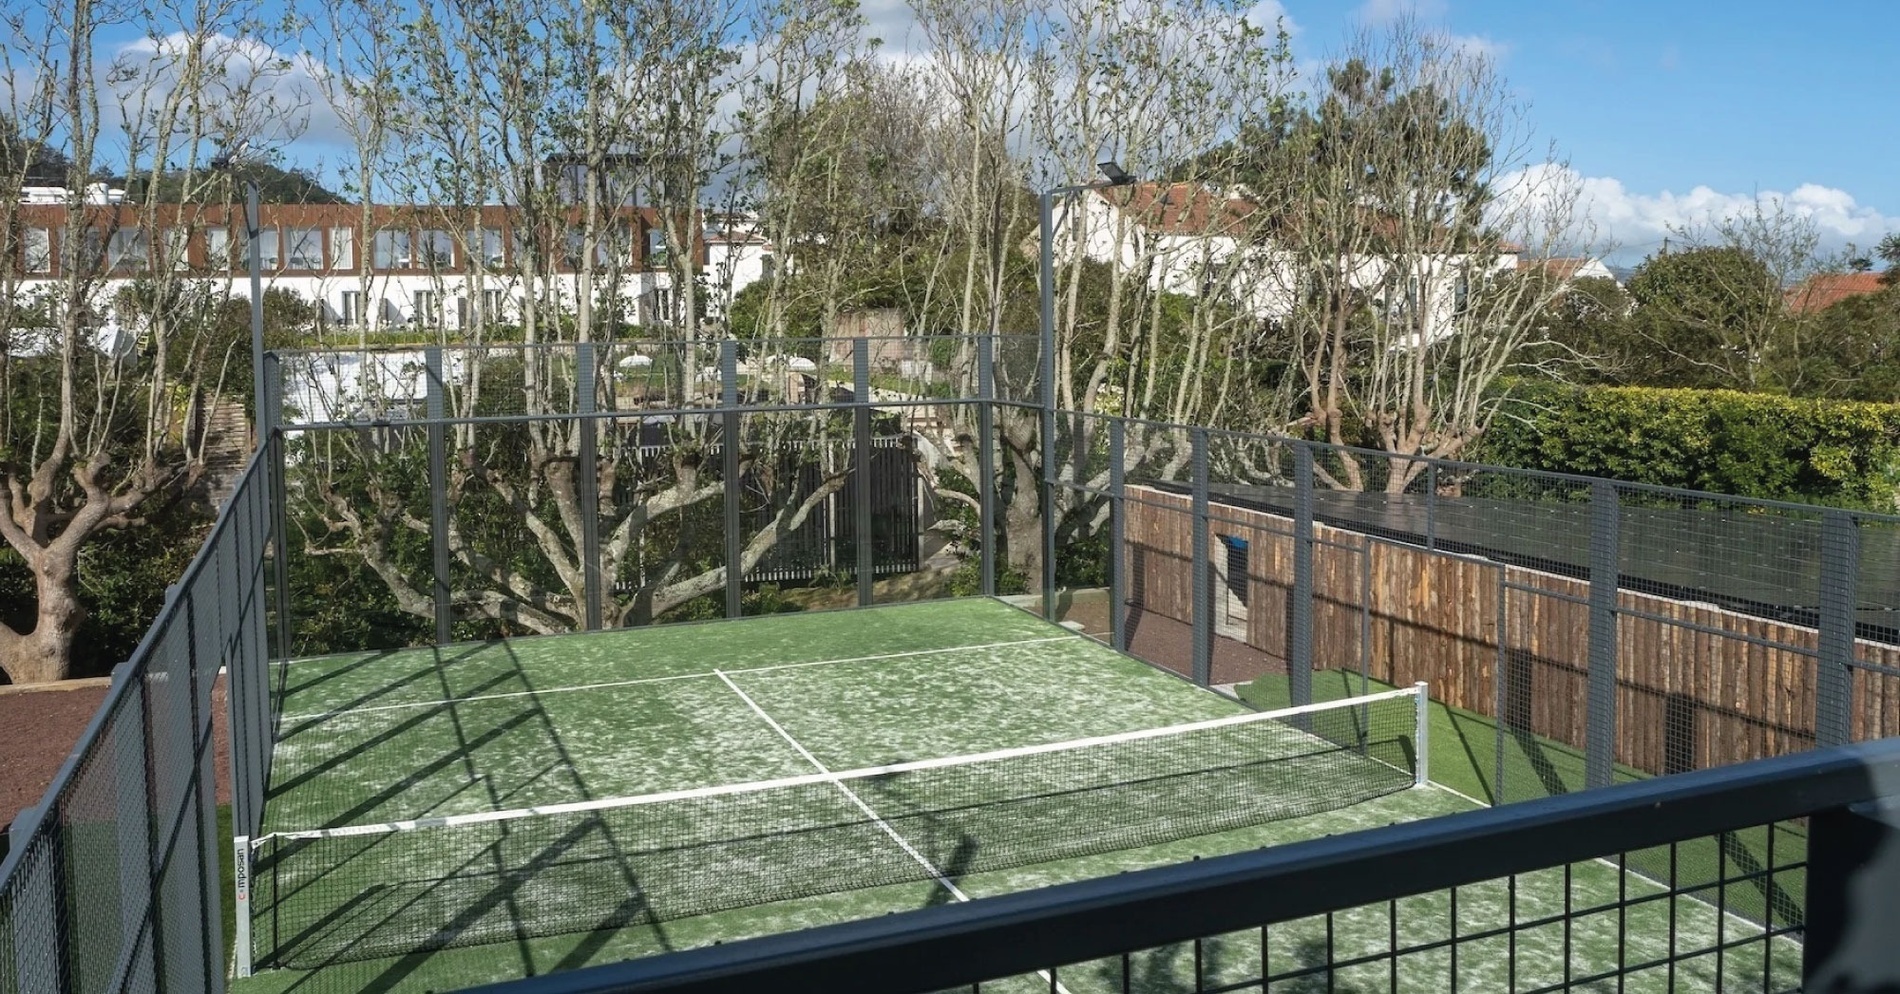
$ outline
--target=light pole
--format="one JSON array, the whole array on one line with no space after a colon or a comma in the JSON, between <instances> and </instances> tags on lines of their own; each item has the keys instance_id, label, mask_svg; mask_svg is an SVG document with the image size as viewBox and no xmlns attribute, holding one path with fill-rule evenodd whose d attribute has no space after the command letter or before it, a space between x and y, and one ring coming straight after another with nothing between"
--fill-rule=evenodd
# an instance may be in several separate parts
<instances>
[{"instance_id":1,"label":"light pole","mask_svg":"<svg viewBox=\"0 0 1900 994\"><path fill-rule=\"evenodd\" d=\"M1054 282L1053 244L1054 206L1056 199L1087 191L1132 184L1136 179L1114 161L1104 161L1097 165L1105 179L1098 182L1060 187L1042 192L1039 196L1040 255L1039 262L1040 304L1040 405L1041 469L1040 510L1043 523L1042 572L1042 614L1047 619L1054 620L1055 576L1055 505L1054 436L1056 393L1055 385Z\"/></svg>"}]
</instances>

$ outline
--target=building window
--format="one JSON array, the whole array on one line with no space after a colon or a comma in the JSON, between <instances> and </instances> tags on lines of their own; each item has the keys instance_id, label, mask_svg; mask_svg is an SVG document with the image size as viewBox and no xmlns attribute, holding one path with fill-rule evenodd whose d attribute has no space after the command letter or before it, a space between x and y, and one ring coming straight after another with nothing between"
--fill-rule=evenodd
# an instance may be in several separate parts
<instances>
[{"instance_id":1,"label":"building window","mask_svg":"<svg viewBox=\"0 0 1900 994\"><path fill-rule=\"evenodd\" d=\"M664 230L655 228L647 230L646 247L646 264L648 268L665 268L669 263L669 257Z\"/></svg>"},{"instance_id":2,"label":"building window","mask_svg":"<svg viewBox=\"0 0 1900 994\"><path fill-rule=\"evenodd\" d=\"M454 240L449 232L442 230L431 230L425 229L421 234L419 246L421 250L420 265L433 269L448 268L454 266Z\"/></svg>"},{"instance_id":3,"label":"building window","mask_svg":"<svg viewBox=\"0 0 1900 994\"><path fill-rule=\"evenodd\" d=\"M503 319L507 301L506 291L493 289L482 290L483 301L486 319L491 322L497 322Z\"/></svg>"},{"instance_id":4,"label":"building window","mask_svg":"<svg viewBox=\"0 0 1900 994\"><path fill-rule=\"evenodd\" d=\"M468 254L471 270L477 262L482 268L491 269L504 268L505 262L502 231L495 229L485 229L477 228L468 232L465 250Z\"/></svg>"},{"instance_id":5,"label":"building window","mask_svg":"<svg viewBox=\"0 0 1900 994\"><path fill-rule=\"evenodd\" d=\"M164 261L174 271L184 271L190 267L188 249L189 229L178 227L160 228L160 243L163 247Z\"/></svg>"},{"instance_id":6,"label":"building window","mask_svg":"<svg viewBox=\"0 0 1900 994\"><path fill-rule=\"evenodd\" d=\"M415 323L436 325L440 324L442 319L440 295L437 291L415 291L412 298L413 304L412 319Z\"/></svg>"},{"instance_id":7,"label":"building window","mask_svg":"<svg viewBox=\"0 0 1900 994\"><path fill-rule=\"evenodd\" d=\"M24 232L23 247L23 261L25 272L38 274L51 273L53 256L51 230L44 228L26 228Z\"/></svg>"},{"instance_id":8,"label":"building window","mask_svg":"<svg viewBox=\"0 0 1900 994\"><path fill-rule=\"evenodd\" d=\"M354 229L345 227L330 229L330 269L337 271L352 271L356 267L354 247Z\"/></svg>"},{"instance_id":9,"label":"building window","mask_svg":"<svg viewBox=\"0 0 1900 994\"><path fill-rule=\"evenodd\" d=\"M776 261L773 255L767 253L760 256L760 271L762 279L769 280L773 278L775 274Z\"/></svg>"},{"instance_id":10,"label":"building window","mask_svg":"<svg viewBox=\"0 0 1900 994\"><path fill-rule=\"evenodd\" d=\"M107 265L114 270L143 270L149 266L149 248L146 233L141 229L122 229L111 233L108 241Z\"/></svg>"},{"instance_id":11,"label":"building window","mask_svg":"<svg viewBox=\"0 0 1900 994\"><path fill-rule=\"evenodd\" d=\"M415 267L412 236L409 231L378 231L373 238L373 264L377 270L410 269Z\"/></svg>"},{"instance_id":12,"label":"building window","mask_svg":"<svg viewBox=\"0 0 1900 994\"><path fill-rule=\"evenodd\" d=\"M338 323L344 326L354 326L363 323L362 295L360 291L344 291L340 293L337 311L337 317Z\"/></svg>"},{"instance_id":13,"label":"building window","mask_svg":"<svg viewBox=\"0 0 1900 994\"><path fill-rule=\"evenodd\" d=\"M212 271L229 271L232 267L232 240L230 231L222 228L207 228L205 232L205 266Z\"/></svg>"},{"instance_id":14,"label":"building window","mask_svg":"<svg viewBox=\"0 0 1900 994\"><path fill-rule=\"evenodd\" d=\"M305 271L317 271L323 269L322 229L312 228L290 228L285 231L286 249L286 269Z\"/></svg>"},{"instance_id":15,"label":"building window","mask_svg":"<svg viewBox=\"0 0 1900 994\"><path fill-rule=\"evenodd\" d=\"M261 268L265 271L275 271L283 268L282 240L278 231L274 228L264 228L257 231L259 257ZM248 265L248 254L246 260Z\"/></svg>"},{"instance_id":16,"label":"building window","mask_svg":"<svg viewBox=\"0 0 1900 994\"><path fill-rule=\"evenodd\" d=\"M644 323L650 325L666 325L672 323L674 314L673 307L673 291L669 288L656 288L647 295L648 313Z\"/></svg>"}]
</instances>

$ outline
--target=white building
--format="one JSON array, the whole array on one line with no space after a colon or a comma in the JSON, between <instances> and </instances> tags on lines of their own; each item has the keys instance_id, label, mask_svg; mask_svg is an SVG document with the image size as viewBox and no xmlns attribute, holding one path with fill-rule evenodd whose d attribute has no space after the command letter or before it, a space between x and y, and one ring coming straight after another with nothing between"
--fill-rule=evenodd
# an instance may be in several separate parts
<instances>
[{"instance_id":1,"label":"white building","mask_svg":"<svg viewBox=\"0 0 1900 994\"><path fill-rule=\"evenodd\" d=\"M1057 259L1071 259L1078 243L1085 258L1133 272L1145 270L1147 283L1154 290L1198 296L1227 292L1246 313L1276 321L1292 313L1301 281L1293 255L1273 243L1264 210L1252 201L1196 183L1143 183L1097 189L1056 206L1053 248ZM1519 267L1518 253L1509 249L1481 259L1459 254L1409 259L1407 285L1387 307L1418 308L1428 341L1445 335L1470 289L1474 266L1491 273L1511 271ZM1370 292L1391 294L1388 277L1396 263L1390 258L1370 255L1343 261L1352 286Z\"/></svg>"},{"instance_id":2,"label":"white building","mask_svg":"<svg viewBox=\"0 0 1900 994\"><path fill-rule=\"evenodd\" d=\"M258 241L264 288L289 290L316 307L319 320L330 328L385 332L414 325L471 335L483 325L517 323L529 298L562 313L574 313L584 293L600 306L613 305L621 322L666 326L675 322L672 274L660 261L658 217L650 209L628 208L615 212L597 240L591 265L583 266L579 215L562 231L519 231L520 212L502 207L373 206L339 205L264 205ZM61 300L76 266L87 288L88 323L100 333L102 347L125 348L128 339L114 305L123 290L161 271L248 300L247 230L242 209L216 205L163 205L141 208L105 199L75 208L36 188L16 210L11 256L15 295L24 300ZM769 273L769 255L740 245L733 271L741 281ZM68 245L70 210L86 211L78 245ZM697 266L707 266L708 244L696 246Z\"/></svg>"}]
</instances>

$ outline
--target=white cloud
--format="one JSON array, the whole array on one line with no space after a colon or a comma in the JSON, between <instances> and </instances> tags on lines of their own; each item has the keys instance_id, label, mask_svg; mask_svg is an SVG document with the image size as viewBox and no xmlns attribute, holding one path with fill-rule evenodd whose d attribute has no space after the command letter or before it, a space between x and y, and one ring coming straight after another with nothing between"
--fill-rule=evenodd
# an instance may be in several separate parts
<instances>
[{"instance_id":1,"label":"white cloud","mask_svg":"<svg viewBox=\"0 0 1900 994\"><path fill-rule=\"evenodd\" d=\"M1839 252L1851 243L1865 250L1890 232L1900 231L1900 215L1888 215L1872 205L1862 204L1848 191L1813 183L1800 184L1791 191L1722 192L1701 184L1681 194L1666 190L1654 193L1632 191L1614 177L1586 177L1564 166L1539 165L1501 177L1497 185L1503 199L1509 200L1516 191L1556 191L1573 185L1579 190L1578 215L1595 229L1595 240L1619 264L1635 264L1678 232L1753 211L1758 203L1771 208L1778 205L1813 222L1820 236L1822 252Z\"/></svg>"},{"instance_id":2,"label":"white cloud","mask_svg":"<svg viewBox=\"0 0 1900 994\"><path fill-rule=\"evenodd\" d=\"M220 105L211 112L218 117L234 116L247 122L253 146L278 150L288 143L301 140L318 144L342 144L347 134L338 116L322 96L322 83L330 71L309 54L282 52L254 39L215 34L199 38L182 31L158 38L141 38L115 50L107 76L109 89L118 94L123 108L131 114L155 105L158 99L180 83L179 74L193 44L201 45L205 59L218 70L204 83L209 100Z\"/></svg>"}]
</instances>

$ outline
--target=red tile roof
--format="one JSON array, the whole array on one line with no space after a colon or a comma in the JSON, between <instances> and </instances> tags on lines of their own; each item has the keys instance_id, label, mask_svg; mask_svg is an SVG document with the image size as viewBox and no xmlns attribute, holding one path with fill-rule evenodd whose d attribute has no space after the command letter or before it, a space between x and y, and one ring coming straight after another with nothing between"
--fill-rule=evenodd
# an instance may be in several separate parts
<instances>
[{"instance_id":1,"label":"red tile roof","mask_svg":"<svg viewBox=\"0 0 1900 994\"><path fill-rule=\"evenodd\" d=\"M1107 201L1125 211L1146 229L1161 234L1196 235L1241 235L1244 222L1259 209L1247 200L1224 196L1197 183L1139 183L1128 186L1098 188L1096 192Z\"/></svg>"},{"instance_id":2,"label":"red tile roof","mask_svg":"<svg viewBox=\"0 0 1900 994\"><path fill-rule=\"evenodd\" d=\"M1825 273L1812 276L1790 291L1786 297L1787 307L1798 313L1811 313L1820 311L1842 300L1852 297L1876 293L1884 288L1883 274L1874 272L1853 272L1849 273Z\"/></svg>"}]
</instances>

